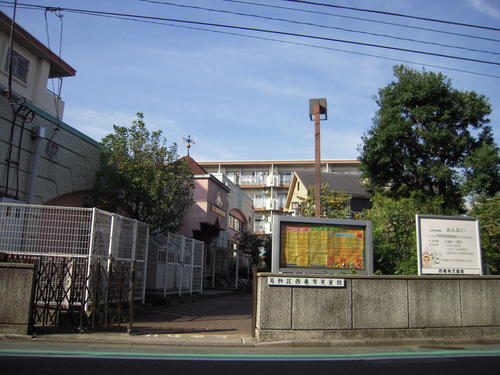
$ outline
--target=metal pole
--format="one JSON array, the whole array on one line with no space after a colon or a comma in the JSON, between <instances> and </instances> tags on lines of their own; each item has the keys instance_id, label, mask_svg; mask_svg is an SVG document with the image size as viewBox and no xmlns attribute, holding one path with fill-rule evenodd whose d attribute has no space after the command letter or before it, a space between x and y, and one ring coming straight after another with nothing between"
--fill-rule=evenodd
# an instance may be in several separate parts
<instances>
[{"instance_id":1,"label":"metal pole","mask_svg":"<svg viewBox=\"0 0 500 375\"><path fill-rule=\"evenodd\" d=\"M238 289L239 279L239 253L237 252L235 252L236 256L235 263L235 287L236 291Z\"/></svg>"},{"instance_id":2,"label":"metal pole","mask_svg":"<svg viewBox=\"0 0 500 375\"><path fill-rule=\"evenodd\" d=\"M320 105L316 104L314 107L314 118L315 126L314 124L315 142L315 217L321 217L321 182L320 159L321 161L320 152Z\"/></svg>"},{"instance_id":3,"label":"metal pole","mask_svg":"<svg viewBox=\"0 0 500 375\"><path fill-rule=\"evenodd\" d=\"M129 284L129 322L127 328L127 334L131 336L133 328L134 312L134 300L135 278L135 260L132 260L131 265L131 270Z\"/></svg>"},{"instance_id":4,"label":"metal pole","mask_svg":"<svg viewBox=\"0 0 500 375\"><path fill-rule=\"evenodd\" d=\"M216 254L216 250L214 247L212 250L213 254L212 261L212 287L214 290L215 286L215 274L216 266L215 268Z\"/></svg>"},{"instance_id":5,"label":"metal pole","mask_svg":"<svg viewBox=\"0 0 500 375\"><path fill-rule=\"evenodd\" d=\"M191 263L190 282L190 295L194 294L193 293L193 286L194 268L194 249L195 245L194 238L191 243Z\"/></svg>"},{"instance_id":6,"label":"metal pole","mask_svg":"<svg viewBox=\"0 0 500 375\"><path fill-rule=\"evenodd\" d=\"M36 189L36 183L38 171L38 167L40 156L40 149L42 140L45 135L45 128L41 127L33 127L34 146L34 150L32 156L30 176L27 189L27 195L26 202L29 204L33 203L33 201Z\"/></svg>"},{"instance_id":7,"label":"metal pole","mask_svg":"<svg viewBox=\"0 0 500 375\"><path fill-rule=\"evenodd\" d=\"M11 101L12 93L12 86L13 64L13 56L14 36L14 32L16 15L17 5L17 0L15 0L14 5L13 14L10 31L9 44L10 48L9 53L9 59L8 80L8 84L7 99Z\"/></svg>"},{"instance_id":8,"label":"metal pole","mask_svg":"<svg viewBox=\"0 0 500 375\"><path fill-rule=\"evenodd\" d=\"M181 296L182 294L184 266L184 254L185 238L183 235L181 238L181 244L180 263L180 273L179 282L178 295Z\"/></svg>"},{"instance_id":9,"label":"metal pole","mask_svg":"<svg viewBox=\"0 0 500 375\"><path fill-rule=\"evenodd\" d=\"M167 279L168 267L169 263L168 263L170 248L171 239L171 235L169 232L167 235L167 245L166 250L164 267L163 274L163 279L164 283L163 288L163 297L166 297L167 283Z\"/></svg>"}]
</instances>

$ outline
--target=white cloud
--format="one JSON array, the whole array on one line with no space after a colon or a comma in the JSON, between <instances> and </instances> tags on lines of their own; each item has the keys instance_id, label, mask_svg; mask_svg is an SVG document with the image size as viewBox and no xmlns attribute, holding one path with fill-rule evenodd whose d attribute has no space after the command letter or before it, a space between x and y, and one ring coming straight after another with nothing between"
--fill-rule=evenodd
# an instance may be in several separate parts
<instances>
[{"instance_id":1,"label":"white cloud","mask_svg":"<svg viewBox=\"0 0 500 375\"><path fill-rule=\"evenodd\" d=\"M72 106L65 109L64 120L66 123L92 138L99 141L103 137L113 131L113 125L129 126L135 118L135 113L128 113L117 111L106 111ZM166 119L152 117L145 114L145 119L146 123L154 124L154 128L149 129L154 130L159 128L164 129L175 125L174 121Z\"/></svg>"},{"instance_id":2,"label":"white cloud","mask_svg":"<svg viewBox=\"0 0 500 375\"><path fill-rule=\"evenodd\" d=\"M494 18L498 20L500 20L500 7L498 2L494 3L486 0L469 0L469 3L478 11L486 15Z\"/></svg>"}]
</instances>

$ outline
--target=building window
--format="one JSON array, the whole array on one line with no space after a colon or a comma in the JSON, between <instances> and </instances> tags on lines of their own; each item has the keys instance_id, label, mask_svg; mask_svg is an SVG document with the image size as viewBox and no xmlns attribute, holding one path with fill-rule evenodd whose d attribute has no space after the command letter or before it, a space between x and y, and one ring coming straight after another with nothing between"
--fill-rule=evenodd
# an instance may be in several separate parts
<instances>
[{"instance_id":1,"label":"building window","mask_svg":"<svg viewBox=\"0 0 500 375\"><path fill-rule=\"evenodd\" d=\"M243 226L244 224L242 221L231 215L229 215L228 220L228 224L229 228L234 230L240 232L243 230Z\"/></svg>"},{"instance_id":2,"label":"building window","mask_svg":"<svg viewBox=\"0 0 500 375\"><path fill-rule=\"evenodd\" d=\"M29 69L29 64L30 64L29 60L25 58L19 54L15 51L13 51L12 56L12 72L13 76L23 81L23 82L27 82ZM9 71L10 55L10 50L7 54L4 68L7 72Z\"/></svg>"},{"instance_id":3,"label":"building window","mask_svg":"<svg viewBox=\"0 0 500 375\"><path fill-rule=\"evenodd\" d=\"M158 263L166 263L167 259L166 254L168 253L164 250L158 250Z\"/></svg>"},{"instance_id":4,"label":"building window","mask_svg":"<svg viewBox=\"0 0 500 375\"><path fill-rule=\"evenodd\" d=\"M291 182L293 174L293 172L283 172L281 175L281 184L284 185L289 185Z\"/></svg>"}]
</instances>

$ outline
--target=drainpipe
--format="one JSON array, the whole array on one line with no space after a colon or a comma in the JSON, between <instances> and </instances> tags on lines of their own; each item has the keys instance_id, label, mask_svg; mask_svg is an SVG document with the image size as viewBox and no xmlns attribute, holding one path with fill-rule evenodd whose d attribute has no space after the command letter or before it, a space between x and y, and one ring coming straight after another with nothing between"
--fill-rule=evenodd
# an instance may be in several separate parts
<instances>
[{"instance_id":1,"label":"drainpipe","mask_svg":"<svg viewBox=\"0 0 500 375\"><path fill-rule=\"evenodd\" d=\"M27 189L27 195L26 202L29 204L33 202L34 195L36 190L36 180L38 172L38 164L40 156L40 149L42 140L45 136L45 128L41 127L34 127L32 137L34 140L34 151L32 156L30 176Z\"/></svg>"}]
</instances>

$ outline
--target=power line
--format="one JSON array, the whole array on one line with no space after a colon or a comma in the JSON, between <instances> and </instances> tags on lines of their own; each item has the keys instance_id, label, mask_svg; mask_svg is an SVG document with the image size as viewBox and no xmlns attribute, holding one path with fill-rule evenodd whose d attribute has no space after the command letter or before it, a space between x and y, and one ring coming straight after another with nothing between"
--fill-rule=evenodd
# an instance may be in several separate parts
<instances>
[{"instance_id":1,"label":"power line","mask_svg":"<svg viewBox=\"0 0 500 375\"><path fill-rule=\"evenodd\" d=\"M334 42L376 48L425 55L465 61L500 66L500 62L469 58L465 57L431 52L369 43L313 35L287 32L283 31L233 25L215 23L198 21L159 17L115 12L109 12L61 7L50 7L41 5L30 5L34 8L47 9L75 13L91 15L108 15L125 17L152 20L172 22L194 25L206 26L219 28L241 30L253 32L263 33L288 36L332 42ZM29 5L31 4L21 4L24 5Z\"/></svg>"},{"instance_id":2,"label":"power line","mask_svg":"<svg viewBox=\"0 0 500 375\"><path fill-rule=\"evenodd\" d=\"M387 38L404 41L407 41L436 46L457 49L473 52L488 53L486 54L500 55L500 52L494 52L490 51L465 47L434 42L430 42L416 39L400 37L384 34L369 32L361 30L349 29L340 27L324 25L315 23L299 21L287 19L240 12L196 6L174 3L165 1L151 0L138 0L143 2L190 9L194 9L212 12L228 14L247 17L277 21L301 25L311 26L316 27L335 30L368 35Z\"/></svg>"},{"instance_id":3,"label":"power line","mask_svg":"<svg viewBox=\"0 0 500 375\"><path fill-rule=\"evenodd\" d=\"M335 8L352 10L356 11L387 15L407 18L433 22L473 28L496 31L500 31L500 28L497 28L479 25L469 24L446 20L423 17L415 16L406 14L376 10L337 5L333 4L316 2L303 0L279 0L281 1L306 4L318 6Z\"/></svg>"},{"instance_id":4,"label":"power line","mask_svg":"<svg viewBox=\"0 0 500 375\"><path fill-rule=\"evenodd\" d=\"M310 10L289 7L274 5L251 2L252 1L236 0L218 0L225 2L249 5L253 6L270 8L294 11L304 13L321 15L325 16L342 18L381 24L406 28L443 34L488 41L500 43L500 39L489 38L472 35L453 32L430 28L421 27L403 24L384 21L370 19L359 17L335 14L333 13Z\"/></svg>"},{"instance_id":5,"label":"power line","mask_svg":"<svg viewBox=\"0 0 500 375\"><path fill-rule=\"evenodd\" d=\"M341 49L337 48L304 43L272 38L226 31L204 28L200 27L174 24L158 21L137 19L125 17L95 14L94 16L129 21L159 25L205 32L242 37L253 39L276 42L286 44L313 48L339 52L375 58L402 63L453 71L494 78L500 78L500 76L461 69L443 66L417 62L372 54Z\"/></svg>"}]
</instances>

